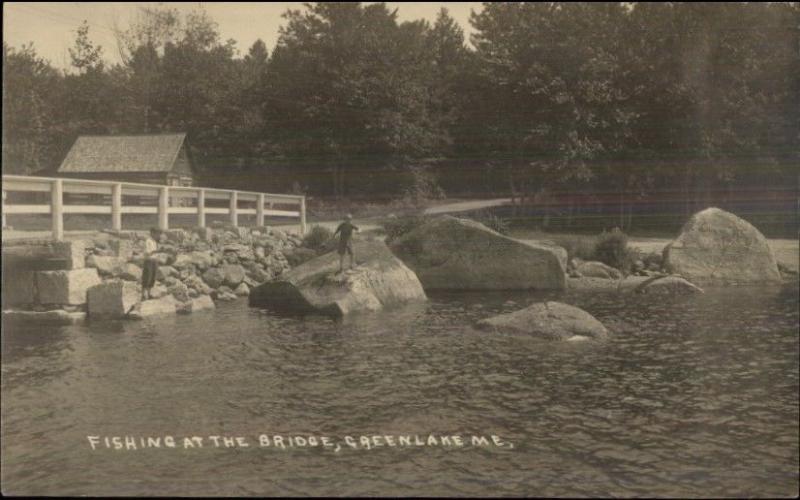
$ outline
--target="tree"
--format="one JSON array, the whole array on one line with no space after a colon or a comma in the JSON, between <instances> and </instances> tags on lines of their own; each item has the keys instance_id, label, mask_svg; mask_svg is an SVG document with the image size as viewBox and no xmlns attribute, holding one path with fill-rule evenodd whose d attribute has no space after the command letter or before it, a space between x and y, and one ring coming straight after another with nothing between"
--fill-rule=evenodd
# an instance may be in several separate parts
<instances>
[{"instance_id":1,"label":"tree","mask_svg":"<svg viewBox=\"0 0 800 500\"><path fill-rule=\"evenodd\" d=\"M287 21L271 59L266 97L267 118L272 135L282 144L283 154L288 158L303 157L311 163L310 170L318 171L313 165L323 164L331 174L332 192L339 197L350 190L349 177L357 172L361 188L387 189L397 182L387 172L430 156L442 147L444 133L427 106L430 96L431 57L426 42L428 26L421 22L397 24L396 12L392 12L382 3L363 6L357 3L307 3L304 11L290 10L285 15Z\"/></svg>"},{"instance_id":2,"label":"tree","mask_svg":"<svg viewBox=\"0 0 800 500\"><path fill-rule=\"evenodd\" d=\"M4 172L22 174L28 174L49 166L53 163L58 155L57 139L52 135L54 97L58 94L59 74L48 62L40 58L32 45L24 45L18 51L3 42L3 115L2 138L2 162Z\"/></svg>"},{"instance_id":3,"label":"tree","mask_svg":"<svg viewBox=\"0 0 800 500\"><path fill-rule=\"evenodd\" d=\"M591 4L551 3L541 4L487 3L479 14L473 14L471 21L477 32L473 37L479 68L478 93L488 98L473 111L474 120L481 119L487 130L482 143L492 159L505 164L511 190L529 198L536 190L553 190L570 183L587 181L595 175L591 167L594 161L621 148L620 138L628 134L632 115L626 108L620 82L623 78L617 54L623 44L618 32L626 12L620 3Z\"/></svg>"},{"instance_id":4,"label":"tree","mask_svg":"<svg viewBox=\"0 0 800 500\"><path fill-rule=\"evenodd\" d=\"M88 38L89 28L88 22L84 21L82 25L77 28L77 35L74 47L69 49L72 65L78 69L79 73L85 73L91 71L101 72L103 70L102 51L102 46L95 46Z\"/></svg>"}]
</instances>

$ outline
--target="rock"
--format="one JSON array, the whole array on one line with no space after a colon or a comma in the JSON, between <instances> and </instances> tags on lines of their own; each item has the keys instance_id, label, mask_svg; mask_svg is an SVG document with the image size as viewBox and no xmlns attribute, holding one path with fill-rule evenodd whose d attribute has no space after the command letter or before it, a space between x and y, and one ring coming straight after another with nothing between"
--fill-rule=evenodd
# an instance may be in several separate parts
<instances>
[{"instance_id":1,"label":"rock","mask_svg":"<svg viewBox=\"0 0 800 500\"><path fill-rule=\"evenodd\" d=\"M200 278L196 276L188 276L184 282L190 289L194 289L200 294L208 295L214 290L208 285Z\"/></svg>"},{"instance_id":2,"label":"rock","mask_svg":"<svg viewBox=\"0 0 800 500\"><path fill-rule=\"evenodd\" d=\"M124 239L114 239L109 241L109 248L113 253L113 255L121 258L127 260L131 258L134 250L132 241Z\"/></svg>"},{"instance_id":3,"label":"rock","mask_svg":"<svg viewBox=\"0 0 800 500\"><path fill-rule=\"evenodd\" d=\"M40 312L23 310L3 310L2 317L4 322L17 322L29 324L55 324L62 325L79 324L84 322L86 317L86 312L71 312L60 309Z\"/></svg>"},{"instance_id":4,"label":"rock","mask_svg":"<svg viewBox=\"0 0 800 500\"><path fill-rule=\"evenodd\" d=\"M146 300L136 305L127 316L133 319L142 319L146 317L168 314L176 314L177 306L175 299L170 295L157 299Z\"/></svg>"},{"instance_id":5,"label":"rock","mask_svg":"<svg viewBox=\"0 0 800 500\"><path fill-rule=\"evenodd\" d=\"M98 316L103 317L122 318L132 310L133 306L139 302L141 297L141 289L137 284L119 280L115 280L96 285L88 289L87 296L87 302L88 312L90 316L94 317Z\"/></svg>"},{"instance_id":6,"label":"rock","mask_svg":"<svg viewBox=\"0 0 800 500\"><path fill-rule=\"evenodd\" d=\"M608 279L622 279L622 273L618 270L601 262L595 261L582 261L577 264L575 269L581 276Z\"/></svg>"},{"instance_id":7,"label":"rock","mask_svg":"<svg viewBox=\"0 0 800 500\"><path fill-rule=\"evenodd\" d=\"M220 286L214 293L217 300L223 301L227 301L236 300L237 297L229 287L225 286Z\"/></svg>"},{"instance_id":8,"label":"rock","mask_svg":"<svg viewBox=\"0 0 800 500\"><path fill-rule=\"evenodd\" d=\"M123 269L123 267L126 261L120 257L91 255L86 260L86 266L92 268L96 268L100 275L109 276L119 276Z\"/></svg>"},{"instance_id":9,"label":"rock","mask_svg":"<svg viewBox=\"0 0 800 500\"><path fill-rule=\"evenodd\" d=\"M534 304L524 309L512 313L504 314L479 321L477 325L479 329L504 333L524 333L551 340L585 340L585 338L600 339L607 338L608 333L604 325L590 314L576 307L557 302L543 302Z\"/></svg>"},{"instance_id":10,"label":"rock","mask_svg":"<svg viewBox=\"0 0 800 500\"><path fill-rule=\"evenodd\" d=\"M202 295L198 297L191 300L192 312L203 310L212 309L216 308L212 298L208 295Z\"/></svg>"},{"instance_id":11,"label":"rock","mask_svg":"<svg viewBox=\"0 0 800 500\"><path fill-rule=\"evenodd\" d=\"M210 251L193 251L187 254L179 254L175 259L173 266L178 269L182 269L193 266L201 270L205 270L213 265L213 258Z\"/></svg>"},{"instance_id":12,"label":"rock","mask_svg":"<svg viewBox=\"0 0 800 500\"><path fill-rule=\"evenodd\" d=\"M234 288L240 284L245 278L246 273L243 267L237 264L228 264L220 267L223 275L223 283L229 287Z\"/></svg>"},{"instance_id":13,"label":"rock","mask_svg":"<svg viewBox=\"0 0 800 500\"><path fill-rule=\"evenodd\" d=\"M183 283L179 282L167 288L167 292L173 296L178 302L186 302L190 300L188 287Z\"/></svg>"},{"instance_id":14,"label":"rock","mask_svg":"<svg viewBox=\"0 0 800 500\"><path fill-rule=\"evenodd\" d=\"M683 227L679 236L663 250L663 265L668 272L680 275L692 281L710 281L744 283L771 282L780 282L781 278L774 255L765 238L757 229L747 222L732 214L716 208L709 208L693 215Z\"/></svg>"},{"instance_id":15,"label":"rock","mask_svg":"<svg viewBox=\"0 0 800 500\"><path fill-rule=\"evenodd\" d=\"M155 259L159 265L164 266L169 264L174 260L168 253L162 252L156 252L151 255L151 258Z\"/></svg>"},{"instance_id":16,"label":"rock","mask_svg":"<svg viewBox=\"0 0 800 500\"><path fill-rule=\"evenodd\" d=\"M563 289L566 285L566 252L563 248L518 241L502 235L477 222L443 215L414 229L392 242L392 251L417 274L425 289L497 290L508 289Z\"/></svg>"},{"instance_id":17,"label":"rock","mask_svg":"<svg viewBox=\"0 0 800 500\"><path fill-rule=\"evenodd\" d=\"M247 296L250 294L250 290L247 284L243 283L241 283L234 291L235 295L240 296Z\"/></svg>"},{"instance_id":18,"label":"rock","mask_svg":"<svg viewBox=\"0 0 800 500\"><path fill-rule=\"evenodd\" d=\"M176 244L180 244L189 239L189 233L182 229L175 229L171 230L167 230L162 233L166 236L167 241Z\"/></svg>"},{"instance_id":19,"label":"rock","mask_svg":"<svg viewBox=\"0 0 800 500\"><path fill-rule=\"evenodd\" d=\"M158 283L156 283L150 290L149 294L151 299L155 299L160 298L166 296L168 292L166 287Z\"/></svg>"},{"instance_id":20,"label":"rock","mask_svg":"<svg viewBox=\"0 0 800 500\"><path fill-rule=\"evenodd\" d=\"M138 266L132 263L125 263L122 267L121 271L118 275L123 279L132 281L141 282L142 274L142 269Z\"/></svg>"},{"instance_id":21,"label":"rock","mask_svg":"<svg viewBox=\"0 0 800 500\"><path fill-rule=\"evenodd\" d=\"M677 295L691 295L705 293L702 289L681 277L677 276L658 276L644 282L632 290L636 293L654 294Z\"/></svg>"},{"instance_id":22,"label":"rock","mask_svg":"<svg viewBox=\"0 0 800 500\"><path fill-rule=\"evenodd\" d=\"M171 266L159 266L156 274L156 278L162 281L170 277L178 276L178 270Z\"/></svg>"},{"instance_id":23,"label":"rock","mask_svg":"<svg viewBox=\"0 0 800 500\"><path fill-rule=\"evenodd\" d=\"M332 252L313 259L285 274L280 281L268 282L251 290L250 303L254 305L263 305L279 311L292 312L307 312L314 311L335 315L342 315L361 310L375 310L394 305L426 298L421 284L414 273L395 257L382 241L363 241L357 240L353 243L358 266L338 274L339 255Z\"/></svg>"},{"instance_id":24,"label":"rock","mask_svg":"<svg viewBox=\"0 0 800 500\"><path fill-rule=\"evenodd\" d=\"M213 288L217 288L223 284L225 278L224 274L220 268L211 268L206 271L202 276L202 278L206 284Z\"/></svg>"},{"instance_id":25,"label":"rock","mask_svg":"<svg viewBox=\"0 0 800 500\"><path fill-rule=\"evenodd\" d=\"M201 240L206 241L212 241L214 234L214 230L209 227L197 227L192 230Z\"/></svg>"},{"instance_id":26,"label":"rock","mask_svg":"<svg viewBox=\"0 0 800 500\"><path fill-rule=\"evenodd\" d=\"M97 270L92 268L57 271L37 271L35 281L39 296L39 302L43 304L84 304L87 300L87 290L93 286L101 283Z\"/></svg>"},{"instance_id":27,"label":"rock","mask_svg":"<svg viewBox=\"0 0 800 500\"><path fill-rule=\"evenodd\" d=\"M71 241L66 241L54 242L53 247L54 253L54 257L65 260L64 269L71 270L85 268L85 258L88 242L83 240L73 240Z\"/></svg>"},{"instance_id":28,"label":"rock","mask_svg":"<svg viewBox=\"0 0 800 500\"><path fill-rule=\"evenodd\" d=\"M255 260L255 255L254 250L248 245L237 243L231 243L223 246L223 250L224 254L232 253L235 254L238 259L247 260Z\"/></svg>"}]
</instances>

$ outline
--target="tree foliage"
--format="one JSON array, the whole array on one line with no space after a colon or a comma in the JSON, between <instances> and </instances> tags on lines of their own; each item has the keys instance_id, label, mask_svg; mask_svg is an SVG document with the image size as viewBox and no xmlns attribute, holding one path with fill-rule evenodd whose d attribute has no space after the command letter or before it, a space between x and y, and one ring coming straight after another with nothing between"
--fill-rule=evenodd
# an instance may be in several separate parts
<instances>
[{"instance_id":1,"label":"tree foliage","mask_svg":"<svg viewBox=\"0 0 800 500\"><path fill-rule=\"evenodd\" d=\"M90 24L80 24L70 53L73 70L61 72L39 57L32 46L3 47L3 162L8 172L54 171L78 134L188 132L194 158L209 183L233 187L300 190L315 194L357 196L367 193L403 194L436 193L435 172L444 187L458 191L509 193L522 199L546 200L560 192L617 192L622 224L633 200L678 185L686 200L699 200L716 190L763 181L763 172L789 176L795 173L800 149L800 8L797 3L487 3L470 18L475 32L468 47L462 29L444 8L434 21L403 21L384 3L316 3L286 12L277 45L269 48L259 39L240 56L234 40L223 40L216 23L200 9L186 14L170 7L142 7L132 24L116 31L121 63L105 65L102 48L92 42Z\"/></svg>"}]
</instances>

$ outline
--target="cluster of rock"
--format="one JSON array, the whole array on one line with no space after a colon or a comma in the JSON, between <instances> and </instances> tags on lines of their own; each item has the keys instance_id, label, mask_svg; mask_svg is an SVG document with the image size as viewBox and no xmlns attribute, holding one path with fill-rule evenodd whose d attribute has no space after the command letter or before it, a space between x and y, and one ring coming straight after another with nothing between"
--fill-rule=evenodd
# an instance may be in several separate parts
<instances>
[{"instance_id":1,"label":"cluster of rock","mask_svg":"<svg viewBox=\"0 0 800 500\"><path fill-rule=\"evenodd\" d=\"M781 280L776 261L763 235L743 220L715 208L696 213L662 255L650 254L634 264L633 273L627 276L605 263L573 259L568 263L565 249L552 245L527 243L508 238L474 221L447 216L433 219L391 242L391 249L378 240L355 240L357 268L338 273L339 256L333 252L313 258L291 270L285 255L303 244L299 237L268 228L225 227L167 231L158 234L158 250L151 257L158 261L157 283L149 300L139 302L144 244L149 235L128 234L105 240L63 242L55 244L63 270L39 270L29 279L20 279L21 297L51 315L55 304L62 313L118 317L138 317L173 312L187 312L214 307L214 302L249 295L251 304L283 312L319 312L336 315L373 310L426 298L425 290L587 289L649 294L688 295L704 291L687 279L756 282ZM477 328L497 331L529 333L537 337L570 341L607 338L608 333L601 323L586 312L566 304L543 301L523 310L480 321Z\"/></svg>"},{"instance_id":2,"label":"cluster of rock","mask_svg":"<svg viewBox=\"0 0 800 500\"><path fill-rule=\"evenodd\" d=\"M18 308L16 314L49 313L41 318L64 322L81 320L87 313L91 316L139 318L152 315L177 312L185 313L214 307L214 301L225 301L249 294L251 288L281 275L290 268L285 255L303 242L298 236L267 227L249 228L229 226L161 231L152 235L158 238L157 251L150 256L158 262L157 280L148 300L142 301L140 284L144 259L144 243L151 235L134 232L116 233L109 237L52 243L48 250L60 268L56 270L20 271L16 279L9 280L5 295L14 296L12 302L4 305Z\"/></svg>"}]
</instances>

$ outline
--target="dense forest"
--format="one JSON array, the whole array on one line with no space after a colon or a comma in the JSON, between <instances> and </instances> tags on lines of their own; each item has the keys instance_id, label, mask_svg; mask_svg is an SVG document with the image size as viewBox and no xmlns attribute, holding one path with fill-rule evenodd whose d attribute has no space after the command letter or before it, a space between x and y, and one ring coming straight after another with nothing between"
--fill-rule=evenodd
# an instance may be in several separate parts
<instances>
[{"instance_id":1,"label":"dense forest","mask_svg":"<svg viewBox=\"0 0 800 500\"><path fill-rule=\"evenodd\" d=\"M93 43L88 23L77 27L69 71L60 71L37 55L35 46L3 47L3 104L2 159L4 173L53 173L78 135L148 133L186 131L203 184L266 190L292 190L318 196L354 199L407 196L512 196L519 205L555 206L578 214L588 202L618 210L621 226L629 225L633 207L650 199L687 211L708 202L723 203L750 191L779 201L776 210L792 209L797 198L800 157L800 6L796 3L626 3L487 3L470 17L474 33L468 45L462 29L443 9L435 21L402 22L385 4L317 3L286 12L276 47L257 41L240 56L234 40L223 40L215 22L200 9L185 15L168 7L142 8L137 19L116 34L122 62L109 66L104 60L104 48Z\"/></svg>"}]
</instances>

